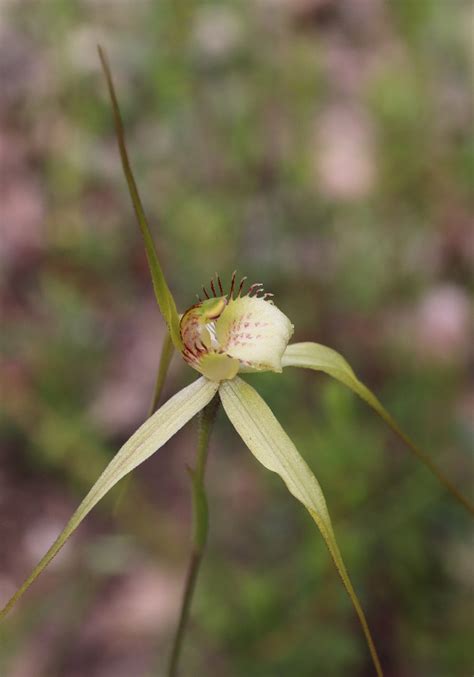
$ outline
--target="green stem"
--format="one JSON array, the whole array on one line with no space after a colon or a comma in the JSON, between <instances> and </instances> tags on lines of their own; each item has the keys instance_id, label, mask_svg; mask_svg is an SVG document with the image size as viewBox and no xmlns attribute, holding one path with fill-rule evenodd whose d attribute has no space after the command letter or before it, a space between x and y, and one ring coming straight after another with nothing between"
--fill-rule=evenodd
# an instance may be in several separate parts
<instances>
[{"instance_id":1,"label":"green stem","mask_svg":"<svg viewBox=\"0 0 474 677\"><path fill-rule=\"evenodd\" d=\"M170 334L167 330L163 341L160 358L155 385L154 392L148 415L151 416L157 408L160 400L164 385L171 359L173 355L174 347Z\"/></svg>"},{"instance_id":2,"label":"green stem","mask_svg":"<svg viewBox=\"0 0 474 677\"><path fill-rule=\"evenodd\" d=\"M192 546L182 599L179 619L174 639L167 672L167 677L176 677L178 673L178 666L184 637L189 618L189 613L198 575L204 552L208 531L208 507L204 484L204 478L208 454L209 440L219 405L220 400L217 396L205 407L199 415L199 424L196 466L194 470L189 469L192 484L193 524Z\"/></svg>"},{"instance_id":3,"label":"green stem","mask_svg":"<svg viewBox=\"0 0 474 677\"><path fill-rule=\"evenodd\" d=\"M158 406L166 378L169 366L173 353L174 346L170 335L168 331L166 332L161 351L152 401L149 409L148 418L154 413ZM122 481L122 485L112 510L113 514L118 515L122 501L133 481L132 474L128 474Z\"/></svg>"}]
</instances>

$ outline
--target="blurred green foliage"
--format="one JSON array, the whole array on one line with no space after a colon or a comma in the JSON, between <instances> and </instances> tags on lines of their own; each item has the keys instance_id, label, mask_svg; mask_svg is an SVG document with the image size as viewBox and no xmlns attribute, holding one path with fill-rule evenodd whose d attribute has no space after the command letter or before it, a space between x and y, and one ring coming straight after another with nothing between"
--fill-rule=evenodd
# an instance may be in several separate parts
<instances>
[{"instance_id":1,"label":"blurred green foliage","mask_svg":"<svg viewBox=\"0 0 474 677\"><path fill-rule=\"evenodd\" d=\"M472 188L472 4L463 0L338 1L312 0L106 2L51 0L39 3L7 2L0 7L2 97L0 135L5 200L0 204L2 336L1 371L7 385L1 413L0 589L7 595L40 556L105 463L146 414L163 334L115 145L111 113L95 47L99 41L108 51L125 120L132 163L170 287L183 311L215 271L228 279L233 269L265 284L296 326L295 339L325 342L343 353L406 429L466 492L472 484L472 387L466 374L473 358L469 295L473 289ZM248 377L271 406L319 478L332 513L341 549L368 617L388 675L462 676L472 673L472 599L469 594L473 552L467 541L468 517L361 403L323 376L289 371L277 380L266 374ZM211 503L211 541L198 589L182 674L256 677L371 674L369 657L352 609L313 523L276 478L260 470L221 416L214 437L208 480ZM134 474L134 479L92 515L57 566L44 575L9 621L0 651L0 673L16 677L131 676L163 669L177 610L189 534L189 487L184 465L192 460L196 431L191 428ZM167 389L169 395L193 376L175 358Z\"/></svg>"}]
</instances>

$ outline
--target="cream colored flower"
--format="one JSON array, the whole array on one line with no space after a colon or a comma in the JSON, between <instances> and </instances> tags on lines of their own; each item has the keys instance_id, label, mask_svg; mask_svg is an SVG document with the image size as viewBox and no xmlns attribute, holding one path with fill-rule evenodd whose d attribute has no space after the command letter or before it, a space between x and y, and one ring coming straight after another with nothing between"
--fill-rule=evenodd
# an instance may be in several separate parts
<instances>
[{"instance_id":1,"label":"cream colored flower","mask_svg":"<svg viewBox=\"0 0 474 677\"><path fill-rule=\"evenodd\" d=\"M266 371L281 372L283 354L293 333L293 326L290 321L274 304L269 293L264 292L260 283L252 285L247 294L242 295L244 278L240 284L235 297L235 271L231 281L229 294L217 296L214 281L211 281L212 299L204 288L207 299L201 300L184 313L180 322L180 333L183 345L182 353L186 362L210 380L214 381L231 380L239 372ZM223 292L221 280L217 277L220 292Z\"/></svg>"}]
</instances>

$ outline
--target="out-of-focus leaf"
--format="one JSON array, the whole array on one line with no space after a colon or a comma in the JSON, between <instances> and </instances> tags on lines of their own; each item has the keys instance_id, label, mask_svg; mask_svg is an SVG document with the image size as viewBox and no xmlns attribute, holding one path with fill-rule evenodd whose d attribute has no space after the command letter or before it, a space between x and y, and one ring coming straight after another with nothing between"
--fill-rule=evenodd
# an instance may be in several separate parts
<instances>
[{"instance_id":1,"label":"out-of-focus leaf","mask_svg":"<svg viewBox=\"0 0 474 677\"><path fill-rule=\"evenodd\" d=\"M113 83L111 72L104 50L99 46L98 51L106 79L112 104L116 133L123 168L137 220L142 234L156 298L161 312L167 324L173 343L179 351L182 347L182 343L179 328L179 318L174 299L167 284L159 261L154 243L128 157L124 129L119 106Z\"/></svg>"},{"instance_id":2,"label":"out-of-focus leaf","mask_svg":"<svg viewBox=\"0 0 474 677\"><path fill-rule=\"evenodd\" d=\"M367 402L409 448L428 468L448 490L470 513L474 515L474 507L466 497L460 493L457 489L435 464L428 455L418 448L402 430L376 397L356 376L347 361L336 351L323 345L311 342L305 342L289 345L286 350L282 359L283 366L302 367L324 372L336 379L348 387L360 397Z\"/></svg>"},{"instance_id":3,"label":"out-of-focus leaf","mask_svg":"<svg viewBox=\"0 0 474 677\"><path fill-rule=\"evenodd\" d=\"M71 518L64 529L24 583L12 597L0 613L0 618L4 617L59 551L67 540L86 516L104 495L123 477L143 462L163 445L196 414L210 402L216 393L218 385L201 377L168 400L163 406L140 427L122 447L102 473Z\"/></svg>"},{"instance_id":4,"label":"out-of-focus leaf","mask_svg":"<svg viewBox=\"0 0 474 677\"><path fill-rule=\"evenodd\" d=\"M255 457L268 469L276 473L283 479L289 490L307 509L318 526L358 616L371 654L376 671L379 676L383 674L373 640L363 611L349 577L337 544L323 493L316 478L267 405L256 391L237 376L234 380L222 382L219 392L224 409L235 428Z\"/></svg>"}]
</instances>

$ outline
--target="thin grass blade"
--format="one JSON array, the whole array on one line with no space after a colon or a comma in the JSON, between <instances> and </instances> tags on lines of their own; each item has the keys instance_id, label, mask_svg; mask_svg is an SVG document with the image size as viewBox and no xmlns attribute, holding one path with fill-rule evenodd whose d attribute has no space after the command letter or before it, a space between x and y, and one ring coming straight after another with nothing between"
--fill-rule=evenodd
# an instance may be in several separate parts
<instances>
[{"instance_id":1,"label":"thin grass blade","mask_svg":"<svg viewBox=\"0 0 474 677\"><path fill-rule=\"evenodd\" d=\"M347 386L367 403L388 425L415 455L437 478L445 487L470 513L474 515L474 506L452 483L437 466L426 453L421 450L403 431L374 394L359 380L346 360L334 350L323 345L311 342L288 345L281 361L284 367L290 366L307 368L324 372Z\"/></svg>"},{"instance_id":2,"label":"thin grass blade","mask_svg":"<svg viewBox=\"0 0 474 677\"><path fill-rule=\"evenodd\" d=\"M179 351L182 347L182 343L179 330L179 318L174 299L166 282L157 254L152 235L146 217L129 159L127 149L123 123L110 69L105 51L99 46L98 51L106 80L112 105L116 133L123 169L136 216L143 238L155 294L160 310L167 325L174 345Z\"/></svg>"},{"instance_id":3,"label":"thin grass blade","mask_svg":"<svg viewBox=\"0 0 474 677\"><path fill-rule=\"evenodd\" d=\"M238 377L231 381L226 381L221 384L219 391L223 406L230 420L245 443L260 463L281 477L289 490L307 509L319 528L328 549L357 614L378 676L383 674L375 646L363 611L348 574L336 541L324 496L316 478L265 402L255 390Z\"/></svg>"},{"instance_id":4,"label":"thin grass blade","mask_svg":"<svg viewBox=\"0 0 474 677\"><path fill-rule=\"evenodd\" d=\"M62 532L26 580L9 601L0 613L0 620L6 615L59 551L86 516L98 502L121 479L160 448L196 414L210 402L216 393L218 385L201 377L168 400L161 408L142 425L122 447L102 473L71 518Z\"/></svg>"}]
</instances>

